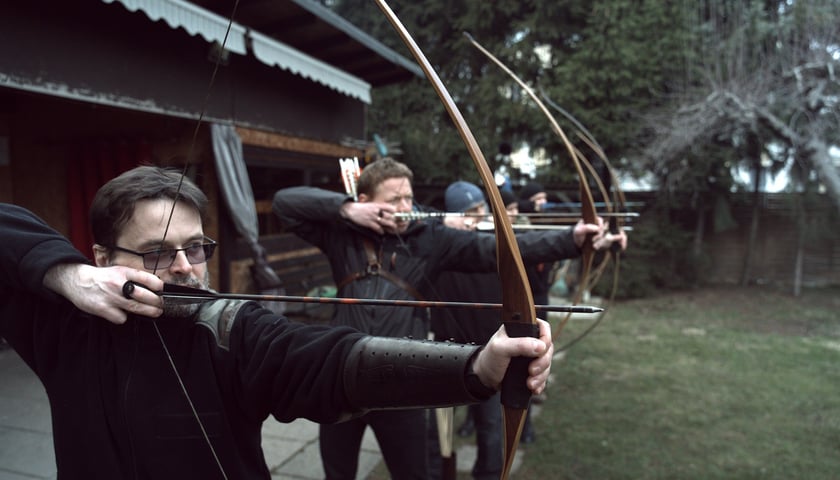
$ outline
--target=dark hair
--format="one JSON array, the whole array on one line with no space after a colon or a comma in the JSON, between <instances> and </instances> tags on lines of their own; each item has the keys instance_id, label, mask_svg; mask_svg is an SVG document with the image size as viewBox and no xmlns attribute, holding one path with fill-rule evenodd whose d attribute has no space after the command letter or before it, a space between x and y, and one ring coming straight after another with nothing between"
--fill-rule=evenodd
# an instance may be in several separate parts
<instances>
[{"instance_id":1,"label":"dark hair","mask_svg":"<svg viewBox=\"0 0 840 480\"><path fill-rule=\"evenodd\" d=\"M91 225L94 241L100 245L111 247L115 245L117 235L133 215L136 203L141 200L164 199L177 200L195 208L199 214L203 224L206 220L208 201L207 197L189 178L183 177L181 171L153 166L140 166L128 171L109 181L98 190L91 205L90 212Z\"/></svg>"},{"instance_id":2,"label":"dark hair","mask_svg":"<svg viewBox=\"0 0 840 480\"><path fill-rule=\"evenodd\" d=\"M382 182L391 178L407 178L409 182L413 181L413 174L408 166L389 157L385 157L372 163L364 168L358 180L357 189L359 195L363 193L369 196L373 196L375 192L375 188Z\"/></svg>"},{"instance_id":3,"label":"dark hair","mask_svg":"<svg viewBox=\"0 0 840 480\"><path fill-rule=\"evenodd\" d=\"M517 199L515 194L510 190L500 189L500 195L503 201L505 208L509 206L514 203L517 203Z\"/></svg>"},{"instance_id":4,"label":"dark hair","mask_svg":"<svg viewBox=\"0 0 840 480\"><path fill-rule=\"evenodd\" d=\"M524 186L520 192L520 198L524 200L529 200L533 196L539 193L547 192L541 183L535 182L530 182Z\"/></svg>"}]
</instances>

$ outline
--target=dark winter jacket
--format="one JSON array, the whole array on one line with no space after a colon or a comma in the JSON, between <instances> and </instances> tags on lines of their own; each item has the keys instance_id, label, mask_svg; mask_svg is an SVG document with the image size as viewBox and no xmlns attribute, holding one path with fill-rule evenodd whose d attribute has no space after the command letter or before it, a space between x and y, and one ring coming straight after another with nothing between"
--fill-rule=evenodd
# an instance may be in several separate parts
<instances>
[{"instance_id":1,"label":"dark winter jacket","mask_svg":"<svg viewBox=\"0 0 840 480\"><path fill-rule=\"evenodd\" d=\"M436 340L447 340L462 343L485 344L501 324L501 316L499 310L479 309L460 310L444 309L432 309L431 314L431 324ZM438 298L443 301L454 301L480 303L498 303L502 301L501 281L496 273L464 273L451 271L442 273L436 283Z\"/></svg>"}]
</instances>

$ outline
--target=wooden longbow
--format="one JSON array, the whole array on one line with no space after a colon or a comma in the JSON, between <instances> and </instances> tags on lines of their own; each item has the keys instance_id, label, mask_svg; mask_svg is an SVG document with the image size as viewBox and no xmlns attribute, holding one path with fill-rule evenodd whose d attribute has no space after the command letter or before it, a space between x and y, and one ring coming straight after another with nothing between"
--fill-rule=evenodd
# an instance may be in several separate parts
<instances>
[{"instance_id":1,"label":"wooden longbow","mask_svg":"<svg viewBox=\"0 0 840 480\"><path fill-rule=\"evenodd\" d=\"M509 337L529 336L538 337L539 333L533 298L516 239L501 196L495 184L493 175L472 133L457 106L436 72L420 48L387 3L383 0L374 0L388 19L421 67L440 98L466 146L484 184L496 227L497 265L503 288L502 299L502 320ZM530 392L526 387L527 368L531 358L518 358L512 360L502 385L502 401L504 428L504 459L502 479L508 478L521 434L530 400Z\"/></svg>"}]
</instances>

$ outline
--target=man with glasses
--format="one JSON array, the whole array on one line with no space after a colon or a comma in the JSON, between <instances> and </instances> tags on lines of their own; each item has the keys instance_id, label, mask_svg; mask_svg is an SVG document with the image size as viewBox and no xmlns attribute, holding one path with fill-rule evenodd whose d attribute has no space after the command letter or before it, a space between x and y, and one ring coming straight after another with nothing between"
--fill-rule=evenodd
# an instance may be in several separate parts
<instances>
[{"instance_id":1,"label":"man with glasses","mask_svg":"<svg viewBox=\"0 0 840 480\"><path fill-rule=\"evenodd\" d=\"M96 267L91 265L67 240L26 209L7 204L0 205L0 332L43 382L50 401L58 478L156 479L161 478L271 478L261 450L261 424L270 414L283 423L302 417L319 422L335 422L361 415L369 408L397 408L468 403L488 397L496 391L512 356L536 357L529 367L528 388L537 393L544 388L552 353L549 327L541 322L540 338L508 338L502 330L483 347L376 338L351 329L294 324L252 302L220 299L189 305L171 305L154 292L163 290L164 282L199 288L209 288L206 260L212 256L216 244L203 233L208 198L188 179L181 179L180 173L144 165L111 180L96 193L91 212ZM421 379L408 374L417 369L426 373Z\"/></svg>"}]
</instances>

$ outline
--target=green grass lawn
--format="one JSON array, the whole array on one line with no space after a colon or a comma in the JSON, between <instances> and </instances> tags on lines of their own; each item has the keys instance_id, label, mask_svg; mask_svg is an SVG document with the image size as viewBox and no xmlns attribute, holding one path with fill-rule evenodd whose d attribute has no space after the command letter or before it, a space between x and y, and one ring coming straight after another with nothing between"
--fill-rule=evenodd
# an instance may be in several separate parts
<instances>
[{"instance_id":1,"label":"green grass lawn","mask_svg":"<svg viewBox=\"0 0 840 480\"><path fill-rule=\"evenodd\" d=\"M587 479L686 479L779 478L840 479L840 289L809 291L797 299L774 290L755 287L707 289L621 303L612 307L603 323L552 367L554 377L541 413L535 420L539 440L526 448L524 463L516 478ZM584 322L571 321L558 343L584 329Z\"/></svg>"},{"instance_id":2,"label":"green grass lawn","mask_svg":"<svg viewBox=\"0 0 840 480\"><path fill-rule=\"evenodd\" d=\"M601 325L554 363L548 397L534 423L538 436L535 444L522 446L524 463L512 478L609 480L614 479L787 479L840 479L840 288L805 291L799 298L768 288L724 287L666 294L653 298L621 302L611 307ZM556 344L562 345L587 327L587 321L571 320ZM368 480L388 479L388 472L381 463ZM456 427L460 424L464 409L456 409ZM456 446L475 440L455 437ZM467 473L459 472L458 480L470 479Z\"/></svg>"}]
</instances>

